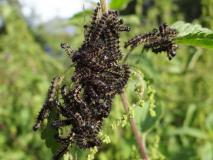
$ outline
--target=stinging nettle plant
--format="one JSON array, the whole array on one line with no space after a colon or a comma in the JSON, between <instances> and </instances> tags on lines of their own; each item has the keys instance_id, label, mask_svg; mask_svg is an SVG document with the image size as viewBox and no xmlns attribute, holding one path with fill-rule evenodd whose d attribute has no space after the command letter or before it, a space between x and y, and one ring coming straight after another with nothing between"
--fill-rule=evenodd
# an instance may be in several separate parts
<instances>
[{"instance_id":1,"label":"stinging nettle plant","mask_svg":"<svg viewBox=\"0 0 213 160\"><path fill-rule=\"evenodd\" d=\"M35 124L33 130L37 130L41 127L44 120L48 118L48 123L45 129L43 136L47 141L47 146L53 149L54 155L53 159L60 159L68 150L70 145L74 144L83 149L98 147L102 145L101 133L103 135L101 131L104 120L109 116L111 109L113 100L116 94L120 94L123 105L126 112L142 158L146 160L148 158L142 137L135 124L133 117L130 113L130 109L127 99L123 90L129 79L131 73L130 68L125 62L132 50L141 44L146 49L150 49L153 53L157 53L165 52L170 61L176 54L177 44L182 44L197 45L203 47L212 48L213 41L212 39L213 35L212 31L203 28L199 26L193 27L193 25L182 22L178 22L170 27L165 24L160 25L157 29L153 29L151 32L137 35L126 42L124 48L131 48L130 52L123 58L120 46L120 32L130 32L130 28L124 25L123 20L119 18L118 12L113 10L108 10L106 2L103 0L99 3L93 13L92 19L90 24L84 26L85 32L84 40L78 50L74 50L66 43L62 43L61 46L64 50L74 65L74 73L71 77L71 82L65 82L64 75L54 77L48 91L46 99L40 111ZM183 32L187 27L191 29L184 33ZM152 102L153 100L153 94L150 90ZM204 42L208 39L208 43ZM55 142L56 146L52 146Z\"/></svg>"}]
</instances>

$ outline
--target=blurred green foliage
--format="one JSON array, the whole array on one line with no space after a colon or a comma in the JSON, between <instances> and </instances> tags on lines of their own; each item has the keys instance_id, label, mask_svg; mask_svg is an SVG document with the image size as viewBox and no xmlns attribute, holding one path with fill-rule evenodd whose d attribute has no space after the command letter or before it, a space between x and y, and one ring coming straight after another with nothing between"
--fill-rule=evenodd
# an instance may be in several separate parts
<instances>
[{"instance_id":1,"label":"blurred green foliage","mask_svg":"<svg viewBox=\"0 0 213 160\"><path fill-rule=\"evenodd\" d=\"M0 159L9 160L34 159L44 159L44 155L50 158L51 154L45 146L39 135L32 132L32 127L37 113L44 100L45 94L48 88L51 77L63 68L61 64L60 64L52 58L46 55L42 49L34 39L34 37L23 18L14 7L7 5L0 6L1 16L4 20L5 26L0 35L0 95L1 99L0 104L0 132L1 130L0 139Z\"/></svg>"},{"instance_id":2,"label":"blurred green foliage","mask_svg":"<svg viewBox=\"0 0 213 160\"><path fill-rule=\"evenodd\" d=\"M212 74L213 66L213 57L211 51L195 47L180 45L176 56L172 61L168 61L164 54L155 55L148 51L144 51L141 46L134 50L128 59L128 63L132 68L132 75L125 91L128 95L128 99L131 105L131 110L138 127L142 133L146 143L146 146L150 159L157 160L161 159L184 160L213 160L213 78ZM36 116L44 100L45 96L50 80L54 75L62 73L69 64L69 60L65 55L61 53L59 46L60 42L69 41L73 48L77 48L83 39L83 25L90 21L91 12L84 11L76 15L57 27L63 27L69 25L73 27L74 31L71 35L50 33L45 30L45 25L39 27L33 30L28 26L25 20L15 6L10 4L0 5L0 17L4 22L4 26L0 28L0 133L0 159L7 160L44 160L51 159L52 154L43 141L39 132L35 133L31 130ZM129 33L121 33L121 42L123 43L136 34L149 31L160 23L165 22L171 25L175 22L181 20L201 24L205 27L213 29L213 0L191 0L187 1L181 0L127 0L123 1L117 0L111 0L110 6L116 9L120 9L124 22L128 24L133 30ZM95 159L106 160L140 160L136 144L125 114L122 107L119 96L117 96L114 101L112 112L109 118L105 120L103 132L106 142L110 142L103 145L95 155ZM68 157L79 159L91 159L97 150L86 151L80 150L73 146L70 152L64 159L70 159ZM52 49L51 53L46 54L43 48L47 43ZM125 54L129 50L123 50Z\"/></svg>"}]
</instances>

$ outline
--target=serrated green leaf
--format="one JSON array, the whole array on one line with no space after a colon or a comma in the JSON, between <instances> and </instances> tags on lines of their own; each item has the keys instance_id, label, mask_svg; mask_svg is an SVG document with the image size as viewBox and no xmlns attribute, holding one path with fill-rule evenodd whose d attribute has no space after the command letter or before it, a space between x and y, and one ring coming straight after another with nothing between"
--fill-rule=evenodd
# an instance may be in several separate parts
<instances>
[{"instance_id":1,"label":"serrated green leaf","mask_svg":"<svg viewBox=\"0 0 213 160\"><path fill-rule=\"evenodd\" d=\"M180 44L189 45L205 48L209 49L213 49L213 34L198 33L196 34L190 34L186 36L182 37L178 37L176 40L176 43Z\"/></svg>"},{"instance_id":2,"label":"serrated green leaf","mask_svg":"<svg viewBox=\"0 0 213 160\"><path fill-rule=\"evenodd\" d=\"M212 34L213 32L213 31L207 28L205 28L198 24L194 24L188 23L181 21L176 21L178 22L174 23L171 27L177 30L178 32L178 37L181 37L186 36L190 34L195 34L199 33Z\"/></svg>"},{"instance_id":3,"label":"serrated green leaf","mask_svg":"<svg viewBox=\"0 0 213 160\"><path fill-rule=\"evenodd\" d=\"M204 29L201 25L195 24L186 23L181 21L179 21L172 25L172 28L176 29L178 32L177 38L175 39L176 43L180 44L189 45L205 48L209 49L213 49L213 31L209 29L205 28Z\"/></svg>"}]
</instances>

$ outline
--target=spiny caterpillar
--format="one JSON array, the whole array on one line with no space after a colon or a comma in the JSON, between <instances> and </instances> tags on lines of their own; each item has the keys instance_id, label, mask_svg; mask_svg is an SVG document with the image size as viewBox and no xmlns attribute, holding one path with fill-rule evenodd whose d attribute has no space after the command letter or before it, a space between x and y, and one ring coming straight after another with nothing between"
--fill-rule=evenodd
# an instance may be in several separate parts
<instances>
[{"instance_id":1,"label":"spiny caterpillar","mask_svg":"<svg viewBox=\"0 0 213 160\"><path fill-rule=\"evenodd\" d=\"M34 126L33 125L33 130L35 131L40 128L43 121L47 118L49 113L53 108L54 107L57 105L57 97L58 91L63 80L63 77L61 76L58 76L54 77L48 90L47 96L45 101L42 107L42 109L41 109L37 118L37 120Z\"/></svg>"},{"instance_id":2,"label":"spiny caterpillar","mask_svg":"<svg viewBox=\"0 0 213 160\"><path fill-rule=\"evenodd\" d=\"M53 159L57 160L67 152L70 145L74 143L81 148L90 148L96 146L100 146L102 142L98 135L102 127L104 118L108 117L110 113L113 99L116 94L121 93L129 78L130 74L128 65L123 64L122 66L119 62L122 58L120 47L119 33L124 31L129 32L130 28L124 25L122 20L118 18L118 12L111 10L107 13L102 14L99 2L97 7L94 11L91 23L85 26L85 38L80 48L76 50L72 50L68 44L64 43L61 46L65 51L75 65L75 71L71 78L71 80L74 84L72 88L66 85L55 85L55 78L52 82L44 105L39 114L38 119L34 127L34 131L38 129L45 118L47 118L48 114L51 110L51 107L56 107L58 114L64 117L63 120L59 119L53 120L52 127L59 129L65 126L70 126L70 131L67 137L62 137L58 134L55 138L57 142L61 144L61 146L55 154ZM61 99L57 98L60 96L55 96L56 89L58 94L60 94ZM51 104L53 100L54 104Z\"/></svg>"},{"instance_id":3,"label":"spiny caterpillar","mask_svg":"<svg viewBox=\"0 0 213 160\"><path fill-rule=\"evenodd\" d=\"M161 24L158 29L153 29L153 31L149 33L144 34L140 34L131 39L127 42L126 42L124 47L126 48L129 46L131 46L131 48L134 48L143 43L144 44L144 48L151 49L154 53L158 53L163 51L167 52L167 57L168 57L170 61L176 54L177 45L175 44L174 44L173 40L176 36L177 35L177 31L176 30L171 28L167 25L165 24Z\"/></svg>"},{"instance_id":4,"label":"spiny caterpillar","mask_svg":"<svg viewBox=\"0 0 213 160\"><path fill-rule=\"evenodd\" d=\"M53 107L55 108L59 117L63 117L63 119L55 119L52 123L52 127L58 129L58 130L65 126L69 126L70 130L67 136L63 137L58 133L55 137L56 141L61 144L54 156L53 159L56 160L60 159L68 150L69 146L74 143L81 148L89 148L102 145L99 135L104 119L109 116L112 106L112 101L116 94L120 94L123 90L129 78L130 74L129 66L125 64L120 64L119 62L122 58L122 53L120 49L120 32L129 32L130 28L124 25L122 19L119 19L117 11L110 10L106 13L102 14L99 2L93 14L91 23L84 26L85 34L84 40L81 45L77 50L73 50L67 43L62 43L61 47L70 58L75 67L74 73L71 77L72 87L65 84L62 85L63 77L58 76L52 80L45 102L38 116L36 123L33 128L35 130L39 129L43 121L47 118ZM131 39L125 44L125 49L130 45L132 49L142 43L143 43L145 48L151 49L153 52L158 53L165 50L169 59L172 59L176 54L177 47L173 42L177 32L164 24L157 29L143 35L141 34Z\"/></svg>"}]
</instances>

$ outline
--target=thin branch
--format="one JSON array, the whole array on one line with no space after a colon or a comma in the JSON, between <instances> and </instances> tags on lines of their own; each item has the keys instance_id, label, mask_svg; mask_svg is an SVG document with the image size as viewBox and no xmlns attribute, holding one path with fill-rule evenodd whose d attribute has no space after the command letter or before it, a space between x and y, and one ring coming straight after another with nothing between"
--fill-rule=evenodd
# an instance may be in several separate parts
<instances>
[{"instance_id":1,"label":"thin branch","mask_svg":"<svg viewBox=\"0 0 213 160\"><path fill-rule=\"evenodd\" d=\"M131 127L131 129L135 138L137 144L139 148L140 155L143 160L148 160L148 157L146 153L145 148L144 142L141 135L136 126L136 125L135 121L131 118L129 120ZM127 114L129 113L129 106L126 95L123 93L121 94L120 95L122 104L123 104L124 109ZM108 13L108 9L107 0L100 0L101 7L102 11L102 15L104 13ZM126 56L123 61L124 63L127 59L129 55L132 51L131 49L130 51Z\"/></svg>"},{"instance_id":2,"label":"thin branch","mask_svg":"<svg viewBox=\"0 0 213 160\"><path fill-rule=\"evenodd\" d=\"M148 156L147 156L144 142L142 137L136 126L136 124L134 120L132 120L134 119L130 117L129 120L131 127L131 129L135 138L137 145L138 145L141 157L144 160L148 160ZM128 103L126 95L123 92L120 96L121 100L122 103L126 113L129 113L129 103Z\"/></svg>"},{"instance_id":3,"label":"thin branch","mask_svg":"<svg viewBox=\"0 0 213 160\"><path fill-rule=\"evenodd\" d=\"M125 56L123 60L123 63L125 63L129 57L130 54L132 53L133 49L132 47L127 54Z\"/></svg>"}]
</instances>

